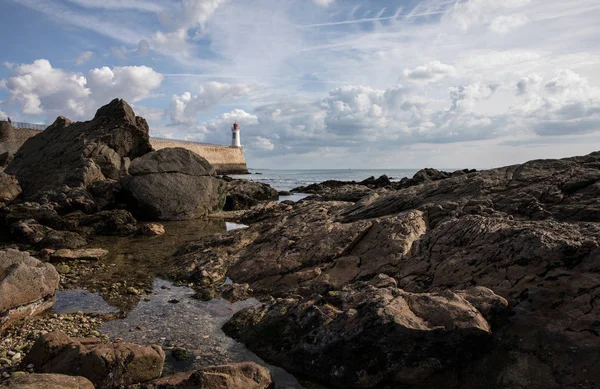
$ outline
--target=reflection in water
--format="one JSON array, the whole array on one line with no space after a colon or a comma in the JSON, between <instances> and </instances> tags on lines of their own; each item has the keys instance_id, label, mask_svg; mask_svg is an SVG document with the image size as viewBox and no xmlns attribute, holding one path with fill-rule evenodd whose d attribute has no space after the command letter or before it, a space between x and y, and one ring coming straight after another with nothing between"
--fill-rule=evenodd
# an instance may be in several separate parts
<instances>
[{"instance_id":1,"label":"reflection in water","mask_svg":"<svg viewBox=\"0 0 600 389\"><path fill-rule=\"evenodd\" d=\"M247 225L231 222L226 222L226 229L227 231L231 231L239 229L247 228L248 227Z\"/></svg>"},{"instance_id":2,"label":"reflection in water","mask_svg":"<svg viewBox=\"0 0 600 389\"><path fill-rule=\"evenodd\" d=\"M291 195L285 196L279 196L278 202L287 201L285 200L290 200L294 202L296 202L310 196L310 194L298 193L292 193Z\"/></svg>"},{"instance_id":3,"label":"reflection in water","mask_svg":"<svg viewBox=\"0 0 600 389\"><path fill-rule=\"evenodd\" d=\"M155 279L153 292L147 301L143 300L132 310L128 314L126 318L105 323L101 331L112 337L119 337L128 342L144 344L158 344L164 347L183 347L193 356L185 362L177 362L169 356L165 368L167 372L188 370L204 366L245 361L253 361L269 368L276 383L276 388L302 388L295 378L279 368L268 365L253 353L246 349L244 345L226 336L220 328L235 312L258 303L255 299L232 303L225 300L215 299L208 301L200 301L192 298L194 291L186 287L175 287L172 283Z\"/></svg>"},{"instance_id":4,"label":"reflection in water","mask_svg":"<svg viewBox=\"0 0 600 389\"><path fill-rule=\"evenodd\" d=\"M118 309L108 304L100 295L81 289L74 289L70 290L58 290L56 293L56 301L53 307L53 309L56 313L63 314L75 313L79 311L91 314L103 314L115 312L118 312Z\"/></svg>"}]
</instances>

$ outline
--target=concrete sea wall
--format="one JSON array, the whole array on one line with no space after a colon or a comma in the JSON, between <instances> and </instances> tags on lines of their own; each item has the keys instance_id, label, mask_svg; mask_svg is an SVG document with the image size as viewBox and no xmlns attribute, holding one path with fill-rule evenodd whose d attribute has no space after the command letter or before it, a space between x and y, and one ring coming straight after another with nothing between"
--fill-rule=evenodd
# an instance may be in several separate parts
<instances>
[{"instance_id":1,"label":"concrete sea wall","mask_svg":"<svg viewBox=\"0 0 600 389\"><path fill-rule=\"evenodd\" d=\"M173 140L158 138L151 138L150 143L155 150L171 147L182 147L194 152L208 160L215 168L218 174L243 174L248 173L248 171L242 149L219 145L208 144L186 141ZM0 154L7 151L13 153L28 139L41 132L38 130L19 128L14 128L6 122L0 122Z\"/></svg>"}]
</instances>

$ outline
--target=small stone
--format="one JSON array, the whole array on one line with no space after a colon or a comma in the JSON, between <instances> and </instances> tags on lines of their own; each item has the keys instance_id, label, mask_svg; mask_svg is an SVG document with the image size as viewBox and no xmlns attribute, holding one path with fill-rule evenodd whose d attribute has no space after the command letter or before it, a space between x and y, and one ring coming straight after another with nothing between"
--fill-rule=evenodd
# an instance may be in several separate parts
<instances>
[{"instance_id":1,"label":"small stone","mask_svg":"<svg viewBox=\"0 0 600 389\"><path fill-rule=\"evenodd\" d=\"M133 287L129 287L127 290L128 293L132 295L138 295L141 293L138 290Z\"/></svg>"},{"instance_id":2,"label":"small stone","mask_svg":"<svg viewBox=\"0 0 600 389\"><path fill-rule=\"evenodd\" d=\"M13 361L17 361L21 359L21 353L16 353L12 356L11 360Z\"/></svg>"},{"instance_id":3,"label":"small stone","mask_svg":"<svg viewBox=\"0 0 600 389\"><path fill-rule=\"evenodd\" d=\"M27 373L23 371L16 371L11 374L11 378L14 378L27 375Z\"/></svg>"},{"instance_id":4,"label":"small stone","mask_svg":"<svg viewBox=\"0 0 600 389\"><path fill-rule=\"evenodd\" d=\"M99 335L101 334L97 331L93 330L94 331L90 331L90 336L97 337L101 336Z\"/></svg>"},{"instance_id":5,"label":"small stone","mask_svg":"<svg viewBox=\"0 0 600 389\"><path fill-rule=\"evenodd\" d=\"M58 264L60 265L56 265L55 267L58 272L58 273L62 274L66 274L70 272L70 268L68 265L64 264Z\"/></svg>"},{"instance_id":6,"label":"small stone","mask_svg":"<svg viewBox=\"0 0 600 389\"><path fill-rule=\"evenodd\" d=\"M172 357L178 361L183 361L189 359L190 356L187 350L183 348L174 348L172 351Z\"/></svg>"},{"instance_id":7,"label":"small stone","mask_svg":"<svg viewBox=\"0 0 600 389\"><path fill-rule=\"evenodd\" d=\"M176 304L180 302L180 301L176 299L171 299L173 300L169 300L168 302L174 304Z\"/></svg>"}]
</instances>

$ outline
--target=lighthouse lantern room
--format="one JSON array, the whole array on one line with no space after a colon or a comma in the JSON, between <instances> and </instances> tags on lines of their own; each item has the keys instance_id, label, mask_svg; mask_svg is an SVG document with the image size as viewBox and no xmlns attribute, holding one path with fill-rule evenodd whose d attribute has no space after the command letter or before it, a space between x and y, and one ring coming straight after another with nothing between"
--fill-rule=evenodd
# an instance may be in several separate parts
<instances>
[{"instance_id":1,"label":"lighthouse lantern room","mask_svg":"<svg viewBox=\"0 0 600 389\"><path fill-rule=\"evenodd\" d=\"M235 122L232 127L232 142L231 147L234 147L241 148L240 135L240 130L239 125Z\"/></svg>"}]
</instances>

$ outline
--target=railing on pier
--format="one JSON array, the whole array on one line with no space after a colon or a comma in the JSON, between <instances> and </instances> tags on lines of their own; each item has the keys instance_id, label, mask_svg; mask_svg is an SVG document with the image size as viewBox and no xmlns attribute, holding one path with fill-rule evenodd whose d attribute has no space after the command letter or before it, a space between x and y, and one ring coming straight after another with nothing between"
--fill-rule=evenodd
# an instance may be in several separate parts
<instances>
[{"instance_id":1,"label":"railing on pier","mask_svg":"<svg viewBox=\"0 0 600 389\"><path fill-rule=\"evenodd\" d=\"M17 122L11 121L13 127L16 128L20 128L38 130L43 130L47 128L49 126L46 124L38 124L22 122ZM8 122L10 118L6 117L2 117L1 119L0 117L0 122Z\"/></svg>"}]
</instances>

